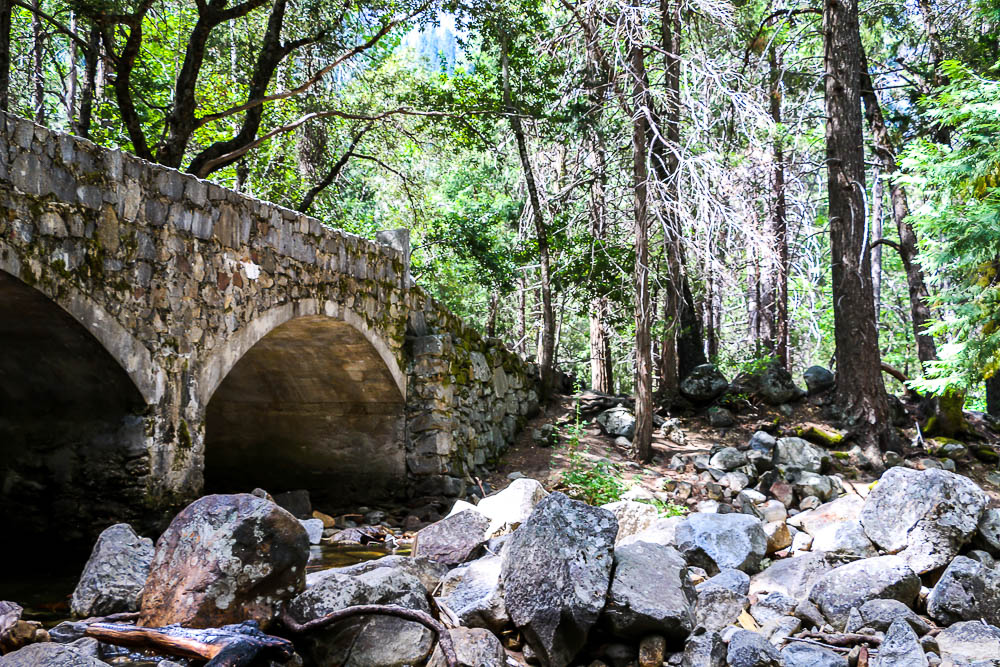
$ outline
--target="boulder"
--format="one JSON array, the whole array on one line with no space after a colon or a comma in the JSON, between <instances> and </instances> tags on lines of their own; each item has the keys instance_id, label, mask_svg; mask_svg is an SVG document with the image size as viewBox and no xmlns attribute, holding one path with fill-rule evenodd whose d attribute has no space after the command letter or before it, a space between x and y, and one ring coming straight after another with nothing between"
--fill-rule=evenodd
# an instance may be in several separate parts
<instances>
[{"instance_id":1,"label":"boulder","mask_svg":"<svg viewBox=\"0 0 1000 667\"><path fill-rule=\"evenodd\" d=\"M623 500L603 505L602 507L612 512L615 516L618 523L618 532L615 543L620 543L627 538L652 528L659 517L656 507L651 504L628 500Z\"/></svg>"},{"instance_id":2,"label":"boulder","mask_svg":"<svg viewBox=\"0 0 1000 667\"><path fill-rule=\"evenodd\" d=\"M614 551L614 573L603 617L616 635L629 638L639 638L648 634L657 634L677 638L684 638L693 627L691 606L694 592L686 581L686 564L682 556L671 547L641 542L617 547Z\"/></svg>"},{"instance_id":3,"label":"boulder","mask_svg":"<svg viewBox=\"0 0 1000 667\"><path fill-rule=\"evenodd\" d=\"M107 667L107 663L89 655L72 644L61 644L44 642L28 645L10 653L0 656L0 667Z\"/></svg>"},{"instance_id":4,"label":"boulder","mask_svg":"<svg viewBox=\"0 0 1000 667\"><path fill-rule=\"evenodd\" d=\"M919 471L896 466L885 473L866 498L860 519L867 535L875 544L890 553L898 554L916 573L921 574L948 564L975 532L988 500L986 494L968 478L941 470L931 469Z\"/></svg>"},{"instance_id":5,"label":"boulder","mask_svg":"<svg viewBox=\"0 0 1000 667\"><path fill-rule=\"evenodd\" d=\"M891 555L860 560L837 567L824 574L812 587L809 597L829 623L839 630L844 628L852 607L859 607L870 600L881 599L894 599L909 605L913 603L920 589L920 579L901 557Z\"/></svg>"},{"instance_id":6,"label":"boulder","mask_svg":"<svg viewBox=\"0 0 1000 667\"><path fill-rule=\"evenodd\" d=\"M348 566L323 570L307 574L306 583L307 589L317 584L325 578L333 574L356 576L377 569L387 568L400 569L416 577L423 585L429 595L436 590L440 582L449 572L448 566L424 558L396 555L389 555L378 559L364 561Z\"/></svg>"},{"instance_id":7,"label":"boulder","mask_svg":"<svg viewBox=\"0 0 1000 667\"><path fill-rule=\"evenodd\" d=\"M912 627L904 619L898 619L891 624L879 649L877 657L873 663L873 667L928 667L928 661Z\"/></svg>"},{"instance_id":8,"label":"boulder","mask_svg":"<svg viewBox=\"0 0 1000 667\"><path fill-rule=\"evenodd\" d=\"M951 562L929 594L927 600L927 614L941 625L949 625L957 622L981 619L993 625L1000 625L1000 572L972 559L960 555Z\"/></svg>"},{"instance_id":9,"label":"boulder","mask_svg":"<svg viewBox=\"0 0 1000 667\"><path fill-rule=\"evenodd\" d=\"M668 546L673 546L675 543L676 529L685 519L681 516L658 518L651 526L640 532L624 537L617 542L617 545L624 545L639 542L646 542Z\"/></svg>"},{"instance_id":10,"label":"boulder","mask_svg":"<svg viewBox=\"0 0 1000 667\"><path fill-rule=\"evenodd\" d=\"M585 643L587 634L603 609L610 582L617 522L611 512L573 500L561 493L553 493L537 504L531 515L510 538L503 551L501 576L507 610L513 622L522 632L529 645L544 663L557 667L565 667Z\"/></svg>"},{"instance_id":11,"label":"boulder","mask_svg":"<svg viewBox=\"0 0 1000 667\"><path fill-rule=\"evenodd\" d=\"M824 367L814 365L810 367L802 374L809 394L816 394L827 390L833 388L836 382L834 374Z\"/></svg>"},{"instance_id":12,"label":"boulder","mask_svg":"<svg viewBox=\"0 0 1000 667\"><path fill-rule=\"evenodd\" d=\"M300 519L308 519L312 517L312 508L310 495L308 490L300 489L277 494L273 497L273 501L281 507ZM268 499L264 494L263 498Z\"/></svg>"},{"instance_id":13,"label":"boulder","mask_svg":"<svg viewBox=\"0 0 1000 667\"><path fill-rule=\"evenodd\" d=\"M832 501L825 503L814 509L802 512L788 519L789 525L796 527L815 537L831 526L835 526L852 521L859 521L864 504L864 500L856 494L847 494Z\"/></svg>"},{"instance_id":14,"label":"boulder","mask_svg":"<svg viewBox=\"0 0 1000 667\"><path fill-rule=\"evenodd\" d=\"M689 515L677 526L675 540L678 548L689 563L702 567L711 573L724 568L736 568L752 574L758 571L767 549L767 539L760 521L752 516L739 513L721 514L695 513Z\"/></svg>"},{"instance_id":15,"label":"boulder","mask_svg":"<svg viewBox=\"0 0 1000 667\"><path fill-rule=\"evenodd\" d=\"M687 640L681 659L681 667L725 667L727 646L718 632L708 632L698 628Z\"/></svg>"},{"instance_id":16,"label":"boulder","mask_svg":"<svg viewBox=\"0 0 1000 667\"><path fill-rule=\"evenodd\" d=\"M778 439L772 452L772 465L818 473L822 472L823 466L829 462L830 458L828 453L824 450L802 438L792 437Z\"/></svg>"},{"instance_id":17,"label":"boulder","mask_svg":"<svg viewBox=\"0 0 1000 667\"><path fill-rule=\"evenodd\" d=\"M737 593L744 596L749 595L750 585L750 578L745 572L731 568L723 570L718 574L700 583L695 587L697 594L710 588L723 588Z\"/></svg>"},{"instance_id":18,"label":"boulder","mask_svg":"<svg viewBox=\"0 0 1000 667\"><path fill-rule=\"evenodd\" d=\"M772 452L777 442L774 436L764 431L757 431L752 435L747 447L750 450L757 451L769 454Z\"/></svg>"},{"instance_id":19,"label":"boulder","mask_svg":"<svg viewBox=\"0 0 1000 667\"><path fill-rule=\"evenodd\" d=\"M459 667L506 667L506 653L500 641L489 631L479 628L472 628L461 627L448 630L454 645ZM446 667L444 656L438 645L427 664L427 667Z\"/></svg>"},{"instance_id":20,"label":"boulder","mask_svg":"<svg viewBox=\"0 0 1000 667\"><path fill-rule=\"evenodd\" d=\"M830 501L840 490L839 485L830 477L809 471L797 471L789 475L789 479L795 492L799 498L815 497L821 502ZM804 503L800 503L801 508Z\"/></svg>"},{"instance_id":21,"label":"boulder","mask_svg":"<svg viewBox=\"0 0 1000 667\"><path fill-rule=\"evenodd\" d=\"M348 619L308 634L298 644L299 651L316 665L333 664L357 667L398 667L423 661L432 649L433 633L420 624L389 616L361 616ZM430 613L430 608L425 588L418 578L399 568L378 568L355 576L336 573L332 574L293 599L288 606L288 613L297 621L302 623L351 606L366 604L394 605Z\"/></svg>"},{"instance_id":22,"label":"boulder","mask_svg":"<svg viewBox=\"0 0 1000 667\"><path fill-rule=\"evenodd\" d=\"M763 635L746 630L738 630L730 637L727 653L727 664L731 667L783 667L784 663L780 653Z\"/></svg>"},{"instance_id":23,"label":"boulder","mask_svg":"<svg viewBox=\"0 0 1000 667\"><path fill-rule=\"evenodd\" d=\"M759 624L763 625L778 618L788 616L793 614L799 602L797 599L777 592L774 592L759 600L750 608L750 614Z\"/></svg>"},{"instance_id":24,"label":"boulder","mask_svg":"<svg viewBox=\"0 0 1000 667\"><path fill-rule=\"evenodd\" d=\"M800 398L805 393L795 385L791 375L786 368L775 362L767 365L758 377L758 393L765 402L771 405L780 405Z\"/></svg>"},{"instance_id":25,"label":"boulder","mask_svg":"<svg viewBox=\"0 0 1000 667\"><path fill-rule=\"evenodd\" d=\"M734 471L747 465L747 458L745 453L733 447L724 447L711 456L709 463L711 467L720 469L726 471Z\"/></svg>"},{"instance_id":26,"label":"boulder","mask_svg":"<svg viewBox=\"0 0 1000 667\"><path fill-rule=\"evenodd\" d=\"M478 502L476 509L490 519L490 524L486 532L488 538L510 533L528 518L537 504L545 498L548 494L538 481L528 478L521 478L514 481L501 491L485 497Z\"/></svg>"},{"instance_id":27,"label":"boulder","mask_svg":"<svg viewBox=\"0 0 1000 667\"><path fill-rule=\"evenodd\" d=\"M825 552L830 557L845 561L871 558L878 555L877 550L868 537L859 521L848 521L840 524L831 524L820 530L813 536L812 549Z\"/></svg>"},{"instance_id":28,"label":"boulder","mask_svg":"<svg viewBox=\"0 0 1000 667\"><path fill-rule=\"evenodd\" d=\"M500 583L501 571L501 557L489 555L452 570L443 578L438 592L439 600L451 610L465 626L491 629L498 632L510 620L505 607Z\"/></svg>"},{"instance_id":29,"label":"boulder","mask_svg":"<svg viewBox=\"0 0 1000 667\"><path fill-rule=\"evenodd\" d=\"M712 406L707 411L708 422L712 426L718 428L727 428L733 426L736 422L736 418L732 411L723 407L717 406Z\"/></svg>"},{"instance_id":30,"label":"boulder","mask_svg":"<svg viewBox=\"0 0 1000 667\"><path fill-rule=\"evenodd\" d=\"M301 519L299 520L304 529L306 530L310 545L318 545L323 537L324 525L324 520L317 518L312 518L308 519Z\"/></svg>"},{"instance_id":31,"label":"boulder","mask_svg":"<svg viewBox=\"0 0 1000 667\"><path fill-rule=\"evenodd\" d=\"M206 496L189 505L176 516L157 542L153 560L142 598L140 625L156 627L179 623L191 627L215 627L252 619L267 628L285 601L304 588L309 545L307 532L294 516L274 503L248 494Z\"/></svg>"},{"instance_id":32,"label":"boulder","mask_svg":"<svg viewBox=\"0 0 1000 667\"><path fill-rule=\"evenodd\" d=\"M1000 655L1000 628L980 621L966 621L953 624L945 629L936 637L941 656L946 662L950 660L954 664L962 665L982 661L993 661Z\"/></svg>"},{"instance_id":33,"label":"boulder","mask_svg":"<svg viewBox=\"0 0 1000 667\"><path fill-rule=\"evenodd\" d=\"M604 432L611 437L623 437L631 441L634 434L636 421L635 417L629 409L623 406L616 406L602 412L596 417L596 421Z\"/></svg>"},{"instance_id":34,"label":"boulder","mask_svg":"<svg viewBox=\"0 0 1000 667\"><path fill-rule=\"evenodd\" d=\"M413 555L448 565L457 565L468 560L486 539L486 532L491 520L479 511L469 509L447 517L420 530L416 535L413 548Z\"/></svg>"},{"instance_id":35,"label":"boulder","mask_svg":"<svg viewBox=\"0 0 1000 667\"><path fill-rule=\"evenodd\" d=\"M985 510L980 518L977 528L977 533L974 538L974 544L989 553L995 557L1000 557L1000 509L994 508L990 508Z\"/></svg>"},{"instance_id":36,"label":"boulder","mask_svg":"<svg viewBox=\"0 0 1000 667\"><path fill-rule=\"evenodd\" d=\"M867 601L858 608L857 621L853 626L850 622L844 631L849 632L856 632L863 628L870 628L885 633L895 621L902 620L909 624L918 635L923 635L930 631L931 627L913 611L903 603L896 600L885 599Z\"/></svg>"},{"instance_id":37,"label":"boulder","mask_svg":"<svg viewBox=\"0 0 1000 667\"><path fill-rule=\"evenodd\" d=\"M763 528L767 539L767 547L766 554L770 556L788 547L792 544L792 537L787 524L783 520L770 523L764 524Z\"/></svg>"},{"instance_id":38,"label":"boulder","mask_svg":"<svg viewBox=\"0 0 1000 667\"><path fill-rule=\"evenodd\" d=\"M154 547L152 539L139 537L127 523L112 525L101 533L95 544L70 601L71 612L78 617L103 616L120 612L137 611L140 606L143 590L154 554Z\"/></svg>"},{"instance_id":39,"label":"boulder","mask_svg":"<svg viewBox=\"0 0 1000 667\"><path fill-rule=\"evenodd\" d=\"M718 632L733 624L749 604L748 596L738 590L722 586L704 586L709 582L703 582L696 590L697 597L694 607L694 616L695 626L713 632Z\"/></svg>"},{"instance_id":40,"label":"boulder","mask_svg":"<svg viewBox=\"0 0 1000 667\"><path fill-rule=\"evenodd\" d=\"M824 575L833 569L831 562L823 552L812 552L775 561L772 565L762 572L752 577L750 581L749 593L752 598L760 597L772 592L781 593L801 601L806 600L814 584Z\"/></svg>"},{"instance_id":41,"label":"boulder","mask_svg":"<svg viewBox=\"0 0 1000 667\"><path fill-rule=\"evenodd\" d=\"M718 369L713 364L703 364L692 369L691 373L680 382L679 389L682 396L696 403L708 403L724 393L729 386L728 382Z\"/></svg>"},{"instance_id":42,"label":"boulder","mask_svg":"<svg viewBox=\"0 0 1000 667\"><path fill-rule=\"evenodd\" d=\"M819 646L794 641L789 643L780 651L786 667L849 667L848 660L845 656Z\"/></svg>"}]
</instances>

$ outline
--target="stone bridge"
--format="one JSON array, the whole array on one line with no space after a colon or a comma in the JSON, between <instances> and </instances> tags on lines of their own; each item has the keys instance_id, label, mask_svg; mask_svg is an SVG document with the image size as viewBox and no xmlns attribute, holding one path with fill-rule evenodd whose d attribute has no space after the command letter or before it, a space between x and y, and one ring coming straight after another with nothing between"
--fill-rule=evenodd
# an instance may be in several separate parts
<instances>
[{"instance_id":1,"label":"stone bridge","mask_svg":"<svg viewBox=\"0 0 1000 667\"><path fill-rule=\"evenodd\" d=\"M325 227L318 220L14 117L0 114L0 499L7 530L47 531L57 516L65 538L85 538L114 519L154 524L165 512L205 491L308 489L326 507L428 494L459 495L477 469L498 457L537 405L537 370L496 340L482 337L413 284L408 275L409 251Z\"/></svg>"}]
</instances>

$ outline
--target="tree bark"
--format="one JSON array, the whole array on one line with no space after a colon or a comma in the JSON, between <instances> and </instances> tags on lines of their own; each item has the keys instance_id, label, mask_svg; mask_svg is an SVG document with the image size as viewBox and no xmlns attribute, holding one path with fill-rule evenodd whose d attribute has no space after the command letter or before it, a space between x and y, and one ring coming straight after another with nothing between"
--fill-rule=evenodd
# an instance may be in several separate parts
<instances>
[{"instance_id":1,"label":"tree bark","mask_svg":"<svg viewBox=\"0 0 1000 667\"><path fill-rule=\"evenodd\" d=\"M0 110L9 112L9 93L11 56L10 49L10 36L12 24L12 6L9 0L0 0Z\"/></svg>"},{"instance_id":2,"label":"tree bark","mask_svg":"<svg viewBox=\"0 0 1000 667\"><path fill-rule=\"evenodd\" d=\"M865 177L860 91L863 55L859 29L857 0L826 0L824 11L826 139L830 236L832 256L832 291L834 316L838 398L850 427L874 465L881 467L880 451L888 444L889 408L881 370L871 279L871 268L864 207Z\"/></svg>"},{"instance_id":3,"label":"tree bark","mask_svg":"<svg viewBox=\"0 0 1000 667\"><path fill-rule=\"evenodd\" d=\"M882 208L883 192L881 174L876 167L872 188L871 220L872 238L877 239L883 238L884 228L883 230ZM882 244L872 246L871 254L873 293L876 321L879 321L881 310L882 262Z\"/></svg>"},{"instance_id":4,"label":"tree bark","mask_svg":"<svg viewBox=\"0 0 1000 667\"><path fill-rule=\"evenodd\" d=\"M781 123L782 78L781 69L773 44L769 50L769 80L770 114L776 126L773 148L772 214L768 222L768 239L771 245L769 263L771 269L768 284L770 293L766 299L770 335L769 350L783 367L788 367L788 256L784 156L781 132L777 126Z\"/></svg>"},{"instance_id":5,"label":"tree bark","mask_svg":"<svg viewBox=\"0 0 1000 667\"><path fill-rule=\"evenodd\" d=\"M520 117L512 99L509 70L508 46L506 36L501 38L501 62L504 105L509 117L511 126L516 142L520 161L524 175L536 236L540 266L542 315L542 328L539 349L539 365L542 383L542 397L547 398L551 393L553 384L555 329L555 322L551 290L550 254L547 230L533 170L528 153L526 138Z\"/></svg>"},{"instance_id":6,"label":"tree bark","mask_svg":"<svg viewBox=\"0 0 1000 667\"><path fill-rule=\"evenodd\" d=\"M860 87L865 113L872 136L875 154L880 162L881 170L890 183L890 201L893 219L900 238L898 249L904 268L907 280L912 325L914 329L918 358L922 365L937 359L936 346L932 337L924 332L931 319L927 289L922 269L917 259L918 252L916 234L907 220L909 214L907 193L903 187L892 178L898 170L896 155L868 69L867 59L863 51L861 55Z\"/></svg>"},{"instance_id":7,"label":"tree bark","mask_svg":"<svg viewBox=\"0 0 1000 667\"><path fill-rule=\"evenodd\" d=\"M84 79L80 92L79 114L75 124L74 131L77 135L85 138L89 137L92 122L93 110L93 105L96 89L96 81L98 62L100 58L99 48L100 44L100 34L95 26L91 31L89 42L90 48L84 52L85 63L84 74Z\"/></svg>"},{"instance_id":8,"label":"tree bark","mask_svg":"<svg viewBox=\"0 0 1000 667\"><path fill-rule=\"evenodd\" d=\"M918 6L927 31L928 43L933 71L932 83L935 89L948 84L948 78L944 73L941 66L945 58L944 53L931 0L919 0ZM946 125L937 124L935 129L934 138L939 143L950 144L950 130Z\"/></svg>"},{"instance_id":9,"label":"tree bark","mask_svg":"<svg viewBox=\"0 0 1000 667\"><path fill-rule=\"evenodd\" d=\"M651 347L651 320L649 286L648 209L647 120L645 104L648 98L645 81L645 68L641 44L632 44L630 52L631 73L634 78L633 87L634 106L632 144L634 205L635 263L634 267L635 321L636 334L635 347L636 364L635 375L635 411L636 421L633 443L635 454L638 460L645 462L652 459L652 370Z\"/></svg>"},{"instance_id":10,"label":"tree bark","mask_svg":"<svg viewBox=\"0 0 1000 667\"><path fill-rule=\"evenodd\" d=\"M996 418L1000 419L1000 373L996 373L992 377L985 379L986 397L986 403L987 413Z\"/></svg>"}]
</instances>

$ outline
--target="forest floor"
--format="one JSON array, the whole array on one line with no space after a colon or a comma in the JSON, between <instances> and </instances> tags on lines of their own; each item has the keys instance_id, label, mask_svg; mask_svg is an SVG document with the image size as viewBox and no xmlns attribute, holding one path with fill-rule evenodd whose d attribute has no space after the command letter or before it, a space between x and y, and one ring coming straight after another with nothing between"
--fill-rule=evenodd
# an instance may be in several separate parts
<instances>
[{"instance_id":1,"label":"forest floor","mask_svg":"<svg viewBox=\"0 0 1000 667\"><path fill-rule=\"evenodd\" d=\"M592 416L579 418L578 445L573 447L571 433L577 421L577 396L559 395L529 422L492 472L485 480L493 490L504 488L517 473L538 480L548 489L565 490L563 476L575 469L591 468L598 463L609 463L622 481L637 494L663 496L664 483L668 480L693 484L693 494L683 502L691 508L707 498L704 479L689 468L674 469L669 465L674 455L708 454L715 448L729 446L744 450L755 431L764 430L778 437L796 435L800 428L816 425L826 430L836 431L815 399L806 398L790 405L790 414L768 405L749 405L737 416L734 426L722 428L710 425L706 414L702 412L677 417L683 437L677 437L676 428L669 438L661 429L653 429L653 460L645 465L634 461L629 450L604 433ZM956 472L971 478L990 495L994 505L1000 505L1000 477L997 465L982 462L967 454L955 460ZM840 475L864 496L877 475L834 459L832 472ZM984 445L1000 453L1000 432L991 429L973 413L967 413L977 432L958 438L967 444ZM924 447L912 443L904 453L905 465L921 469L932 461L943 461L927 453L935 444L929 439ZM560 434L558 445L540 447L533 435L545 424L555 424ZM909 442L916 443L918 435L914 416L914 427L901 429ZM847 450L852 443L846 442L834 449Z\"/></svg>"}]
</instances>

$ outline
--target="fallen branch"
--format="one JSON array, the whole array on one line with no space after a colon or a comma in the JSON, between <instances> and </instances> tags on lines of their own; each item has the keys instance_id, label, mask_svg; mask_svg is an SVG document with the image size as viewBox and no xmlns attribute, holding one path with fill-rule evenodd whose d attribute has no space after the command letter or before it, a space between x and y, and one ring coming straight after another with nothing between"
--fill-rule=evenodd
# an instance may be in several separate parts
<instances>
[{"instance_id":1,"label":"fallen branch","mask_svg":"<svg viewBox=\"0 0 1000 667\"><path fill-rule=\"evenodd\" d=\"M854 633L826 633L815 631L803 631L794 636L797 638L809 638L818 640L826 643L832 646L843 647L852 647L859 644L866 643L874 647L880 645L882 641L880 637L873 635Z\"/></svg>"},{"instance_id":2,"label":"fallen branch","mask_svg":"<svg viewBox=\"0 0 1000 667\"><path fill-rule=\"evenodd\" d=\"M910 388L908 384L910 380L902 371L885 362L881 362L881 370L892 377L899 381L904 387L908 396L915 398L920 398L919 394Z\"/></svg>"},{"instance_id":3,"label":"fallen branch","mask_svg":"<svg viewBox=\"0 0 1000 667\"><path fill-rule=\"evenodd\" d=\"M300 623L291 616L286 608L281 612L280 620L291 632L299 634L323 628L348 618L365 615L387 615L422 624L435 633L439 645L445 660L446 667L459 667L457 656L449 633L445 626L426 613L393 605L358 605L336 611L316 619Z\"/></svg>"},{"instance_id":4,"label":"fallen branch","mask_svg":"<svg viewBox=\"0 0 1000 667\"><path fill-rule=\"evenodd\" d=\"M159 654L198 660L209 660L204 667L239 667L248 665L258 657L271 659L281 663L287 662L294 653L294 646L287 640L265 634L253 623L248 622L208 629L183 628L177 624L160 628L147 628L130 625L105 623L92 623L86 628L85 635L114 645L151 650Z\"/></svg>"}]
</instances>

